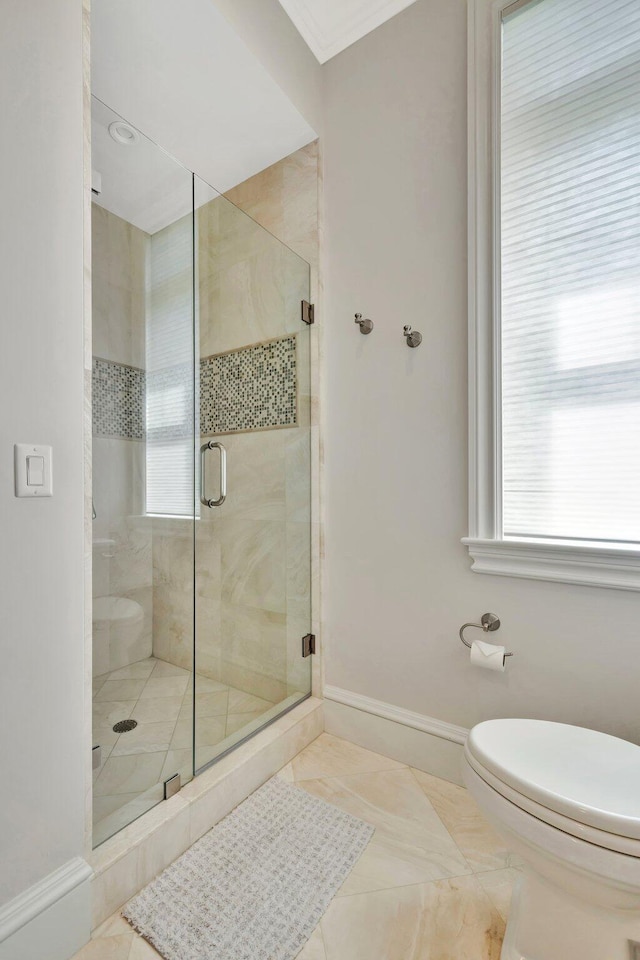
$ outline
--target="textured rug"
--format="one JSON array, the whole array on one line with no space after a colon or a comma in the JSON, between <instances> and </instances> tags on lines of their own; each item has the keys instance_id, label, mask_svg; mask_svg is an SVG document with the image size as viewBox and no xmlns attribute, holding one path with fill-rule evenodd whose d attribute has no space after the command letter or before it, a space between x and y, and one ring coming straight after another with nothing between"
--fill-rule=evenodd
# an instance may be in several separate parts
<instances>
[{"instance_id":1,"label":"textured rug","mask_svg":"<svg viewBox=\"0 0 640 960\"><path fill-rule=\"evenodd\" d=\"M167 960L293 960L304 946L330 902L370 840L374 827L277 778L271 779L203 837L125 906L123 914L141 935Z\"/></svg>"}]
</instances>

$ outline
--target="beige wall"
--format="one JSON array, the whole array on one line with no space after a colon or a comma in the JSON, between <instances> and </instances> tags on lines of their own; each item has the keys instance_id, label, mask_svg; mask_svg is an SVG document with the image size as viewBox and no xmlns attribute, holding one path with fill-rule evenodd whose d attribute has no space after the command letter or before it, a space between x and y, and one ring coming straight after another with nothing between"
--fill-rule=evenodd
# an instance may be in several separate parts
<instances>
[{"instance_id":1,"label":"beige wall","mask_svg":"<svg viewBox=\"0 0 640 960\"><path fill-rule=\"evenodd\" d=\"M472 574L463 538L467 533L466 133L466 5L464 0L421 0L326 65L325 168L327 259L326 360L327 618L327 683L466 727L488 717L521 715L587 724L640 742L637 687L640 597L635 593ZM458 637L459 626L491 610L503 619L499 639L516 653L503 676L472 669ZM425 336L421 348L409 351L403 343L402 325L409 322ZM352 324L355 310L371 317L377 325L370 337L362 338Z\"/></svg>"},{"instance_id":2,"label":"beige wall","mask_svg":"<svg viewBox=\"0 0 640 960\"><path fill-rule=\"evenodd\" d=\"M213 0L215 5L316 132L321 136L323 120L322 68L277 0Z\"/></svg>"},{"instance_id":3,"label":"beige wall","mask_svg":"<svg viewBox=\"0 0 640 960\"><path fill-rule=\"evenodd\" d=\"M321 142L315 141L227 193L229 199L310 264L310 296L316 311L316 323L309 329L310 381L303 391L301 399L308 407L308 418L302 422L310 424L310 466L306 458L307 444L299 441L294 462L287 465L288 501L292 503L293 487L297 490L297 509L292 518L306 520L310 494L311 543L311 629L318 639L317 654L312 658L313 688L315 695L322 695L321 579L323 532L321 494L321 471L322 429L320 421L320 376L324 322L320 259L323 208L322 193L322 157ZM302 623L292 621L288 637L288 663L298 663L293 673L293 685L299 685L306 677L307 666L298 661L299 633ZM309 470L311 487L309 492L302 479ZM293 84L283 87L290 97L294 97Z\"/></svg>"},{"instance_id":4,"label":"beige wall","mask_svg":"<svg viewBox=\"0 0 640 960\"><path fill-rule=\"evenodd\" d=\"M151 654L152 614L152 525L144 516L145 474L145 441L114 437L94 436L92 443L93 500L97 516L92 524L94 540L111 538L113 545L93 548L93 596L115 596L132 598L141 604L145 615L142 634L131 652L131 662ZM94 357L145 369L145 283L148 235L129 223L93 202L92 209L92 348ZM103 670L106 660L94 649L94 675ZM113 662L106 669L124 665Z\"/></svg>"},{"instance_id":5,"label":"beige wall","mask_svg":"<svg viewBox=\"0 0 640 960\"><path fill-rule=\"evenodd\" d=\"M9 0L2 5L3 22L11 27L0 32L0 81L3 129L10 131L0 151L0 197L4 240L0 262L0 287L3 299L3 327L0 372L3 400L0 418L0 483L2 599L0 698L4 720L1 751L4 775L0 791L0 903L4 903L83 852L84 768L89 759L84 720L83 634L83 206L82 3L78 0L20 2ZM53 497L39 502L13 497L13 443L29 441L53 445Z\"/></svg>"},{"instance_id":6,"label":"beige wall","mask_svg":"<svg viewBox=\"0 0 640 960\"><path fill-rule=\"evenodd\" d=\"M309 691L309 663L300 658L300 639L310 628L310 468L311 423L310 332L301 324L299 301L309 295L309 270L301 256L317 265L317 145L311 144L234 189L228 198L215 199L198 211L200 357L204 357L297 333L298 426L219 435L228 456L228 498L219 511L203 509L196 527L197 671L271 701L279 701L295 691ZM191 529L182 521L154 520L154 654L187 667L191 658L188 584L191 567ZM211 496L215 490L215 454L210 455Z\"/></svg>"}]
</instances>

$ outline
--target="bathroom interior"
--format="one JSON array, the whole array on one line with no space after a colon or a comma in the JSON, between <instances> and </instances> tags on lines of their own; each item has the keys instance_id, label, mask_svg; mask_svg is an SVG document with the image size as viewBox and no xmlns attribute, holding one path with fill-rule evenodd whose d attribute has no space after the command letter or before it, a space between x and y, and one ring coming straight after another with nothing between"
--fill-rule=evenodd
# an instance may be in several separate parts
<instances>
[{"instance_id":1,"label":"bathroom interior","mask_svg":"<svg viewBox=\"0 0 640 960\"><path fill-rule=\"evenodd\" d=\"M6 148L0 162L6 243L0 273L9 315L22 316L3 346L3 487L6 669L0 682L10 733L0 735L11 775L0 795L0 960L195 960L202 956L264 960L633 960L640 957L640 747L636 674L640 579L640 503L637 490L640 360L639 263L640 11L631 0L385 0L212 0L40 0L10 6L11 35L0 38L0 69ZM254 904L233 871L259 853L248 814L272 789L282 818L298 803L310 820L282 830L282 844ZM243 833L205 878L207 913L188 861L239 824ZM270 807L256 821L274 826Z\"/></svg>"}]
</instances>

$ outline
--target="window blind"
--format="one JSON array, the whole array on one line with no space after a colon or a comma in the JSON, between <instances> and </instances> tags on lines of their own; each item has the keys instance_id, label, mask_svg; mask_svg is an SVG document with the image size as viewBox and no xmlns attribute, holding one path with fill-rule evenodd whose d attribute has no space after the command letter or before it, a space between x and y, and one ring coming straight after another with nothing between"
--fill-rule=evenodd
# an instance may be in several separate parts
<instances>
[{"instance_id":1,"label":"window blind","mask_svg":"<svg viewBox=\"0 0 640 960\"><path fill-rule=\"evenodd\" d=\"M636 0L535 0L503 15L502 42L500 183L502 480L503 533L505 537L640 543L640 2Z\"/></svg>"},{"instance_id":2,"label":"window blind","mask_svg":"<svg viewBox=\"0 0 640 960\"><path fill-rule=\"evenodd\" d=\"M194 516L194 360L192 216L188 215L154 234L150 237L147 322L146 329L146 512L152 514Z\"/></svg>"}]
</instances>

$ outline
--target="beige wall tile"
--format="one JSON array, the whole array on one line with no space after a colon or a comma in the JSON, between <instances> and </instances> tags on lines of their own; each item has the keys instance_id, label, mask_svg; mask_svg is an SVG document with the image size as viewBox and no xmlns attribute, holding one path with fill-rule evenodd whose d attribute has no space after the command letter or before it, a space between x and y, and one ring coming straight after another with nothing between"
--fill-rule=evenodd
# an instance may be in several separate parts
<instances>
[{"instance_id":1,"label":"beige wall tile","mask_svg":"<svg viewBox=\"0 0 640 960\"><path fill-rule=\"evenodd\" d=\"M257 696L275 703L282 701L287 697L287 686L284 681L270 677L265 673L258 670L243 667L223 658L221 662L221 672L226 683L237 688L248 691Z\"/></svg>"},{"instance_id":2,"label":"beige wall tile","mask_svg":"<svg viewBox=\"0 0 640 960\"><path fill-rule=\"evenodd\" d=\"M283 613L286 608L285 559L286 552L285 525L283 521L261 521L233 519L221 519L217 524L221 544L222 600L229 603L249 606Z\"/></svg>"},{"instance_id":3,"label":"beige wall tile","mask_svg":"<svg viewBox=\"0 0 640 960\"><path fill-rule=\"evenodd\" d=\"M198 602L198 670L266 699L284 698L289 692L309 690L310 668L298 655L301 636L309 630L311 548L307 523L311 517L310 465L310 436L297 428L224 436L228 454L228 497L222 512L202 518L209 522L197 524L197 592L211 602ZM200 291L200 349L203 356L236 348L289 332L298 332L298 366L299 412L302 424L311 422L310 333L300 325L300 300L309 296L309 271L300 254L318 263L318 144L312 144L234 189L229 199L217 198L198 210ZM294 522L288 527L260 525L260 521L282 521L286 518ZM160 655L168 657L169 639L164 631ZM283 575L282 562L286 554L288 564ZM223 601L220 611L212 604ZM171 565L164 566L170 579Z\"/></svg>"},{"instance_id":4,"label":"beige wall tile","mask_svg":"<svg viewBox=\"0 0 640 960\"><path fill-rule=\"evenodd\" d=\"M92 349L95 356L121 363L144 367L144 300L146 251L148 236L142 231L93 202L91 215L92 225Z\"/></svg>"},{"instance_id":5,"label":"beige wall tile","mask_svg":"<svg viewBox=\"0 0 640 960\"><path fill-rule=\"evenodd\" d=\"M287 665L286 658L286 637L287 619L284 613L238 604L225 603L222 606L221 616L222 658L226 679L231 685L231 677L227 669L234 667L262 674L266 677L286 684Z\"/></svg>"},{"instance_id":6,"label":"beige wall tile","mask_svg":"<svg viewBox=\"0 0 640 960\"><path fill-rule=\"evenodd\" d=\"M195 655L196 670L199 677L226 683L223 673L223 640L221 626L221 605L220 600L207 597L196 596L196 622Z\"/></svg>"},{"instance_id":7,"label":"beige wall tile","mask_svg":"<svg viewBox=\"0 0 640 960\"><path fill-rule=\"evenodd\" d=\"M222 440L227 450L227 470L228 492L224 507L220 512L220 517L259 520L283 520L285 516L285 497L287 476L285 458L285 444L292 430L278 429L224 436Z\"/></svg>"},{"instance_id":8,"label":"beige wall tile","mask_svg":"<svg viewBox=\"0 0 640 960\"><path fill-rule=\"evenodd\" d=\"M290 431L283 431L285 462L285 484L286 520L307 523L311 521L311 437L309 428L300 428Z\"/></svg>"},{"instance_id":9,"label":"beige wall tile","mask_svg":"<svg viewBox=\"0 0 640 960\"><path fill-rule=\"evenodd\" d=\"M133 848L116 862L109 869L94 877L91 883L92 901L93 927L97 926L137 892L138 888L137 859L137 849Z\"/></svg>"},{"instance_id":10,"label":"beige wall tile","mask_svg":"<svg viewBox=\"0 0 640 960\"><path fill-rule=\"evenodd\" d=\"M314 264L318 262L318 145L317 140L230 191L225 195L305 260Z\"/></svg>"},{"instance_id":11,"label":"beige wall tile","mask_svg":"<svg viewBox=\"0 0 640 960\"><path fill-rule=\"evenodd\" d=\"M139 847L137 866L137 884L139 889L148 883L186 850L189 844L189 826L190 814L189 807L185 804L182 808L176 811L175 816L166 822L161 830L157 831L143 841Z\"/></svg>"},{"instance_id":12,"label":"beige wall tile","mask_svg":"<svg viewBox=\"0 0 640 960\"><path fill-rule=\"evenodd\" d=\"M193 595L164 584L155 584L153 594L153 654L160 659L171 662L188 670L193 666Z\"/></svg>"}]
</instances>

